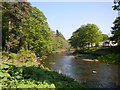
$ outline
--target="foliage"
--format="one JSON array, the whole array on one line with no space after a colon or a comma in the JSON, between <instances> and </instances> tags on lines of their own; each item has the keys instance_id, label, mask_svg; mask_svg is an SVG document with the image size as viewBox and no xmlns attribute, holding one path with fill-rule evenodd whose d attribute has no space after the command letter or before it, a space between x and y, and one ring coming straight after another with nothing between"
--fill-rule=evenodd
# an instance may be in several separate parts
<instances>
[{"instance_id":1,"label":"foliage","mask_svg":"<svg viewBox=\"0 0 120 90\"><path fill-rule=\"evenodd\" d=\"M54 84L50 84L45 81L41 82L43 81L37 81L30 79L24 79L24 77L22 75L22 68L14 66L15 65L6 64L2 64L1 68L2 72L1 72L0 76L2 79L1 78L2 88L55 88ZM6 68L6 66L8 67L10 68Z\"/></svg>"},{"instance_id":2,"label":"foliage","mask_svg":"<svg viewBox=\"0 0 120 90\"><path fill-rule=\"evenodd\" d=\"M20 51L22 49L26 50L30 50L34 52L37 56L41 57L54 51L58 49L67 49L69 46L68 42L67 42L62 34L57 30L55 35L52 31L51 32L47 22L47 18L45 17L44 13L35 7L32 7L29 2L13 2L9 3L7 2L3 2L2 5L2 11L3 9L2 18L2 36L3 34L2 41L2 47L3 51L6 51L7 53L11 52L16 53Z\"/></svg>"},{"instance_id":3,"label":"foliage","mask_svg":"<svg viewBox=\"0 0 120 90\"><path fill-rule=\"evenodd\" d=\"M79 83L73 79L64 75L58 73L54 71L52 71L47 68L34 63L33 59L35 54L34 53L30 51L26 51L22 49L17 54L13 53L9 53L9 54L4 52L3 57L6 55L9 57L8 61L4 61L3 59L3 62L0 67L1 67L1 71L0 75L1 79L2 88L33 88L88 88L89 86L85 83ZM19 61L18 57L25 57L21 59L23 61ZM14 62L11 62L13 58L14 58ZM16 54L15 55L11 57L12 54ZM24 61L29 60L26 62ZM15 59L16 57L16 61ZM31 60L32 58L32 62Z\"/></svg>"},{"instance_id":4,"label":"foliage","mask_svg":"<svg viewBox=\"0 0 120 90\"><path fill-rule=\"evenodd\" d=\"M118 0L114 0L114 6L112 6L113 8L113 10L118 10L119 12L120 8L120 1Z\"/></svg>"},{"instance_id":5,"label":"foliage","mask_svg":"<svg viewBox=\"0 0 120 90\"><path fill-rule=\"evenodd\" d=\"M114 22L113 25L114 23L114 27L112 27L113 31L112 29L112 33L113 35L112 40L115 40L120 46L120 17L117 17Z\"/></svg>"},{"instance_id":6,"label":"foliage","mask_svg":"<svg viewBox=\"0 0 120 90\"><path fill-rule=\"evenodd\" d=\"M108 35L104 34L102 34L102 41L105 41L109 39Z\"/></svg>"},{"instance_id":7,"label":"foliage","mask_svg":"<svg viewBox=\"0 0 120 90\"><path fill-rule=\"evenodd\" d=\"M21 49L17 54L15 53L8 53L4 52L2 53L2 57L3 61L7 61L8 62L13 63L17 61L18 62L26 63L27 62L35 62L35 59L38 57L35 55L36 54L28 50L25 50ZM8 58L7 59L7 60L4 59Z\"/></svg>"},{"instance_id":8,"label":"foliage","mask_svg":"<svg viewBox=\"0 0 120 90\"><path fill-rule=\"evenodd\" d=\"M51 51L51 47L50 42L51 38L50 37L50 32L48 24L46 21L46 17L44 15L40 10L35 7L31 7L30 5L31 4L27 2L21 3L23 2L10 2L12 3L3 2L2 6L3 10L3 15L2 13L3 20L2 26L3 32L2 30L3 36L3 50L7 51L7 52L11 51L12 52L17 52L22 48L24 48L26 50L30 50L35 52L37 56L42 56Z\"/></svg>"},{"instance_id":9,"label":"foliage","mask_svg":"<svg viewBox=\"0 0 120 90\"><path fill-rule=\"evenodd\" d=\"M87 45L92 45L93 43L97 43L95 44L99 43L100 40L101 42L102 37L101 32L100 32L98 27L96 25L92 24L88 24L86 25L82 25L77 31L73 32L73 34L71 38L70 37L70 42L71 44L74 48L83 47Z\"/></svg>"},{"instance_id":10,"label":"foliage","mask_svg":"<svg viewBox=\"0 0 120 90\"><path fill-rule=\"evenodd\" d=\"M2 49L7 51L8 53L9 51L10 50L15 52L18 51L20 47L19 48L20 41L19 43L20 39L20 33L19 33L22 28L23 30L22 26L23 22L24 24L26 20L25 19L28 14L29 8L30 8L30 4L27 2L21 3L23 2L12 2L10 3L6 2L2 2L2 36L3 34L2 39Z\"/></svg>"},{"instance_id":11,"label":"foliage","mask_svg":"<svg viewBox=\"0 0 120 90\"><path fill-rule=\"evenodd\" d=\"M30 13L31 11L31 17L29 16L28 18L29 22L25 24L26 29L24 33L25 35L24 34L23 40L25 36L26 41L27 39L28 45L27 47L30 48L28 49L33 51L37 54L35 55L42 56L44 55L50 51L51 51L51 47L50 42L51 38L50 40L50 33L48 25L46 21L46 18L42 12L38 9L34 7L32 7Z\"/></svg>"},{"instance_id":12,"label":"foliage","mask_svg":"<svg viewBox=\"0 0 120 90\"><path fill-rule=\"evenodd\" d=\"M112 31L111 32L113 35L111 39L116 41L118 44L119 46L120 44L120 15L118 18L117 16L114 22L113 21L114 26L112 27ZM115 10L120 11L120 1L116 2L114 2L113 10Z\"/></svg>"},{"instance_id":13,"label":"foliage","mask_svg":"<svg viewBox=\"0 0 120 90\"><path fill-rule=\"evenodd\" d=\"M81 83L81 84L75 81L71 78L61 74L56 73L58 72L48 70L43 67L35 66L16 66L12 64L7 63L3 63L1 67L2 67L1 70L1 75L0 73L2 88L88 88L88 85L84 84L86 83Z\"/></svg>"},{"instance_id":14,"label":"foliage","mask_svg":"<svg viewBox=\"0 0 120 90\"><path fill-rule=\"evenodd\" d=\"M61 49L66 49L70 48L70 46L67 40L66 41L64 37L57 29L56 32L52 31L51 34L51 40L52 38L51 43L52 47L52 51L55 51Z\"/></svg>"}]
</instances>

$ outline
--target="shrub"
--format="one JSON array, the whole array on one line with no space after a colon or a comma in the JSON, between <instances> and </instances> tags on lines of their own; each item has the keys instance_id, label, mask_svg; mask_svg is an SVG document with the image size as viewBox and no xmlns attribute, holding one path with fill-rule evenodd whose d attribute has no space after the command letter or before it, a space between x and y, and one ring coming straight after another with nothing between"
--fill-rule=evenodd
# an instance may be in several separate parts
<instances>
[{"instance_id":1,"label":"shrub","mask_svg":"<svg viewBox=\"0 0 120 90\"><path fill-rule=\"evenodd\" d=\"M64 75L58 73L54 71L50 71L49 69L49 71L43 67L39 66L41 67L31 66L18 66L20 67L11 64L7 64L3 63L2 65L1 72L3 74L0 74L1 80L2 88L88 88L88 85L84 83L81 84L76 81L73 79Z\"/></svg>"}]
</instances>

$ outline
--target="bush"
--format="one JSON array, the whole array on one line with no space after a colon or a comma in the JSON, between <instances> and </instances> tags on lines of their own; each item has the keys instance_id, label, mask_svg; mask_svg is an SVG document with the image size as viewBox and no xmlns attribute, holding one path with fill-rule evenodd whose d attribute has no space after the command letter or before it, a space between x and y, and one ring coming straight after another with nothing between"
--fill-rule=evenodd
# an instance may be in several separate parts
<instances>
[{"instance_id":1,"label":"bush","mask_svg":"<svg viewBox=\"0 0 120 90\"><path fill-rule=\"evenodd\" d=\"M25 78L22 74L22 72L23 68L20 68L13 65L3 63L1 66L1 74L0 72L1 82L2 88L55 88L55 85L54 84L50 84L45 81L41 82L43 81L37 81L30 79L23 79ZM30 72L30 70L28 74L29 76Z\"/></svg>"},{"instance_id":2,"label":"bush","mask_svg":"<svg viewBox=\"0 0 120 90\"><path fill-rule=\"evenodd\" d=\"M25 63L29 61L32 62L33 62L36 57L35 53L32 52L28 50L22 50L24 49L20 50L17 54L17 60Z\"/></svg>"},{"instance_id":3,"label":"bush","mask_svg":"<svg viewBox=\"0 0 120 90\"><path fill-rule=\"evenodd\" d=\"M8 61L14 63L15 61L19 61L24 63L29 62L34 62L34 61L37 56L36 57L35 53L32 52L28 50L23 51L25 50L20 50L17 54L13 53L8 53L4 52L2 53L2 57L3 61Z\"/></svg>"},{"instance_id":4,"label":"bush","mask_svg":"<svg viewBox=\"0 0 120 90\"><path fill-rule=\"evenodd\" d=\"M2 88L89 88L87 87L89 86L84 83L81 84L79 83L73 79L64 75L60 74L57 73L57 72L48 70L43 67L29 66L22 66L16 67L15 65L3 63L2 65L1 72L3 74L0 74L1 80Z\"/></svg>"}]
</instances>

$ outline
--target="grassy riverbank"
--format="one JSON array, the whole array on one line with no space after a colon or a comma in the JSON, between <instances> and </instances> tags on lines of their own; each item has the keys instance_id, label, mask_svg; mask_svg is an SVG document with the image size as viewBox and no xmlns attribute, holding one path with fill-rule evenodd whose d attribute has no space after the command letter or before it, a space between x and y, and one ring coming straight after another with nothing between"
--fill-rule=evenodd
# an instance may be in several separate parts
<instances>
[{"instance_id":1,"label":"grassy riverbank","mask_svg":"<svg viewBox=\"0 0 120 90\"><path fill-rule=\"evenodd\" d=\"M63 53L69 51L69 49L59 49L52 52L53 53Z\"/></svg>"},{"instance_id":2,"label":"grassy riverbank","mask_svg":"<svg viewBox=\"0 0 120 90\"><path fill-rule=\"evenodd\" d=\"M26 55L21 54L24 52L18 54L12 53L7 54L7 53L4 52L2 58L4 58L0 60L2 64L1 65L1 72L0 76L1 78L1 82L2 88L88 88L89 86L85 83L79 83L73 79L62 74L60 74L54 71L49 70L49 69L42 66L41 63L35 61L36 56L32 53L30 53L26 52ZM24 53L25 54L25 52Z\"/></svg>"},{"instance_id":3,"label":"grassy riverbank","mask_svg":"<svg viewBox=\"0 0 120 90\"><path fill-rule=\"evenodd\" d=\"M120 52L120 47L116 46L118 47L107 47L95 48L97 47L86 49L82 49L76 50L73 54L73 55L82 59L84 58L88 59L92 59L95 60L96 59L102 62L108 63L119 64L120 64L120 57L119 50Z\"/></svg>"}]
</instances>

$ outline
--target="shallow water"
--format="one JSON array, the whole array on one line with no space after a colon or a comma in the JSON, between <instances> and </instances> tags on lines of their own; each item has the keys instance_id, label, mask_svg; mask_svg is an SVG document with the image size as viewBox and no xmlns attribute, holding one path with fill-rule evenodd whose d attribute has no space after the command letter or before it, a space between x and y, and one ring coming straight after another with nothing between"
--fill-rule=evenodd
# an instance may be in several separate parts
<instances>
[{"instance_id":1,"label":"shallow water","mask_svg":"<svg viewBox=\"0 0 120 90\"><path fill-rule=\"evenodd\" d=\"M116 87L120 86L120 80L119 76L120 74L120 70L117 69L120 67L119 65L109 64L98 62L89 62L83 61L79 59L75 59L70 55L66 55L66 53L62 53L64 54L55 54L49 55L47 59L45 61L44 59L44 64L43 64L44 66L49 68L50 69L66 75L71 77L80 82L84 82L83 81L89 84L93 87L102 88L118 88ZM98 73L94 74L92 73L93 69L94 70Z\"/></svg>"}]
</instances>

